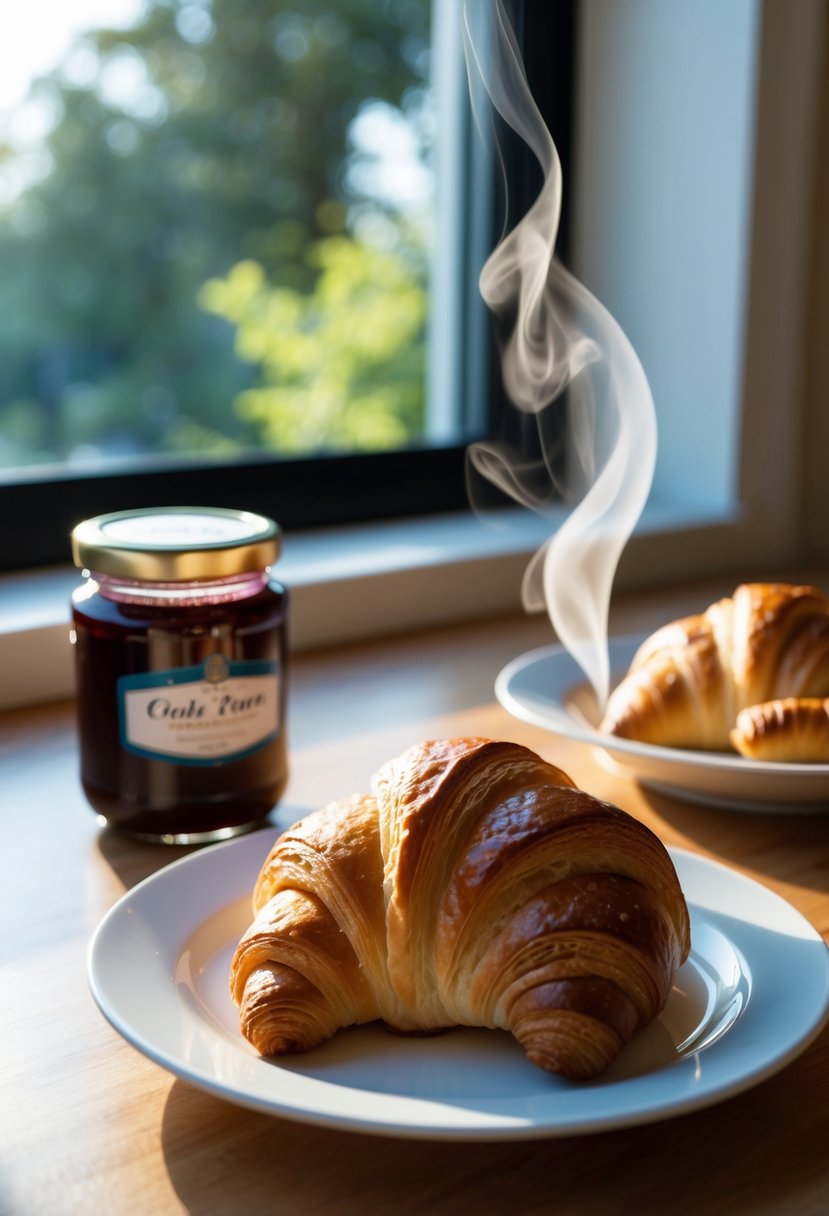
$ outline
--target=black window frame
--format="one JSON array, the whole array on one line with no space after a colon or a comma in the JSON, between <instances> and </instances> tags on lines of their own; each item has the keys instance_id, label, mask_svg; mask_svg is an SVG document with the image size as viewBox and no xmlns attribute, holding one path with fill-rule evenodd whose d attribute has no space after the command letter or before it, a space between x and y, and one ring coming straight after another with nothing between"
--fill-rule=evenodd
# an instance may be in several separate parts
<instances>
[{"instance_id":1,"label":"black window frame","mask_svg":"<svg viewBox=\"0 0 829 1216\"><path fill-rule=\"evenodd\" d=\"M156 505L208 504L258 511L278 520L284 530L293 532L333 526L466 510L469 506L466 453L471 435L462 443L439 446L426 445L381 453L333 455L277 459L253 456L228 462L157 459L150 468L91 475L59 475L51 480L39 480L22 470L18 480L0 485L0 571L7 572L68 563L68 535L80 520L108 511ZM565 194L558 250L567 249L567 188L571 159L577 0L519 0L510 11L533 96L555 140L564 168ZM531 203L540 185L532 155L515 140L502 149L508 166L511 198L499 198L497 182L492 191L491 248L506 225L510 228ZM509 407L501 384L497 346L491 326L486 324L487 350L473 353L484 365L475 371L474 391L488 394L487 434L509 433ZM471 288L464 308L469 312L482 307L474 291L480 266L472 263L481 251L461 250L463 281ZM469 413L471 351L464 349L461 391L462 413ZM464 141L467 159L475 156L477 135L469 119ZM471 324L468 316L461 319L461 340L468 349Z\"/></svg>"}]
</instances>

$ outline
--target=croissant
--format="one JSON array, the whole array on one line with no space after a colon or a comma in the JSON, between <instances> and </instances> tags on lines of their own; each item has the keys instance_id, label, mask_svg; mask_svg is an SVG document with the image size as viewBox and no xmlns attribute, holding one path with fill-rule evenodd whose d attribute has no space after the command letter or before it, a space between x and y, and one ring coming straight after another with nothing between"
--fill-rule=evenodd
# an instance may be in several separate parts
<instances>
[{"instance_id":1,"label":"croissant","mask_svg":"<svg viewBox=\"0 0 829 1216\"><path fill-rule=\"evenodd\" d=\"M252 891L254 920L238 944L231 964L230 985L244 1035L263 1056L313 1049L342 1027L379 1020L401 1034L434 1032L458 1025L497 1028L511 1032L536 1066L574 1079L595 1076L609 1065L637 1030L659 1014L691 945L688 911L673 864L663 844L641 821L577 788L567 774L521 745L478 738L427 741L386 764L373 779L373 793L336 802L304 818L275 841Z\"/></svg>"},{"instance_id":2,"label":"croissant","mask_svg":"<svg viewBox=\"0 0 829 1216\"><path fill-rule=\"evenodd\" d=\"M627 674L609 698L600 730L617 736L665 746L725 750L731 745L730 733L739 714L748 707L781 698L829 697L829 600L815 587L781 584L740 584L732 597L719 600L702 613L677 620L658 629L637 650Z\"/></svg>"},{"instance_id":3,"label":"croissant","mask_svg":"<svg viewBox=\"0 0 829 1216\"><path fill-rule=\"evenodd\" d=\"M811 763L829 763L829 698L784 698L749 707L738 714L735 726L730 733L731 743L739 753L754 760Z\"/></svg>"}]
</instances>

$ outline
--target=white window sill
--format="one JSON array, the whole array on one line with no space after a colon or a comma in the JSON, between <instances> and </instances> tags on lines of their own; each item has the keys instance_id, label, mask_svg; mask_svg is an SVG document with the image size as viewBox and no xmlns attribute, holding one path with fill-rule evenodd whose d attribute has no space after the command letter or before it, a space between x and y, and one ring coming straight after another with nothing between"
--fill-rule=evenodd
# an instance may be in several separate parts
<instances>
[{"instance_id":1,"label":"white window sill","mask_svg":"<svg viewBox=\"0 0 829 1216\"><path fill-rule=\"evenodd\" d=\"M287 537L275 572L291 593L291 647L297 651L372 638L413 629L521 611L521 580L528 560L551 533L551 522L519 509L500 512L498 525L467 513L350 527ZM70 567L0 576L0 710L74 696L74 675L69 640L69 600L80 574ZM687 510L648 507L636 536L710 524L711 519L691 518Z\"/></svg>"}]
</instances>

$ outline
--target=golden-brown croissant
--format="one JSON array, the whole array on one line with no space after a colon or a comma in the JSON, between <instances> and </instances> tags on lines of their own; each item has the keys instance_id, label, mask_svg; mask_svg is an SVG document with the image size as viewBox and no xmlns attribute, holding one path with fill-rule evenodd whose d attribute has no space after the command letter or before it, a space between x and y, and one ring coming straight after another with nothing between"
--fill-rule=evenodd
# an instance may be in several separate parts
<instances>
[{"instance_id":1,"label":"golden-brown croissant","mask_svg":"<svg viewBox=\"0 0 829 1216\"><path fill-rule=\"evenodd\" d=\"M755 760L780 762L829 763L829 698L785 698L766 702L744 709L737 717L735 726L730 733L731 742L738 753Z\"/></svg>"},{"instance_id":2,"label":"golden-brown croissant","mask_svg":"<svg viewBox=\"0 0 829 1216\"><path fill-rule=\"evenodd\" d=\"M730 734L738 715L747 707L782 698L829 697L829 599L814 587L761 583L740 585L732 596L712 604L704 613L686 617L661 627L644 642L635 655L627 675L610 696L600 729L617 736L665 746L719 750L729 749Z\"/></svg>"},{"instance_id":3,"label":"golden-brown croissant","mask_svg":"<svg viewBox=\"0 0 829 1216\"><path fill-rule=\"evenodd\" d=\"M255 919L239 943L232 963L230 985L244 1035L264 1056L313 1048L341 1027L379 1019L402 1033L430 1032L460 1024L509 1030L539 1067L577 1079L596 1075L610 1064L637 1030L659 1014L691 945L688 912L673 864L658 837L630 815L579 790L565 773L519 744L467 738L426 742L385 765L373 780L373 794L335 803L301 821L278 839L258 875L253 898Z\"/></svg>"}]
</instances>

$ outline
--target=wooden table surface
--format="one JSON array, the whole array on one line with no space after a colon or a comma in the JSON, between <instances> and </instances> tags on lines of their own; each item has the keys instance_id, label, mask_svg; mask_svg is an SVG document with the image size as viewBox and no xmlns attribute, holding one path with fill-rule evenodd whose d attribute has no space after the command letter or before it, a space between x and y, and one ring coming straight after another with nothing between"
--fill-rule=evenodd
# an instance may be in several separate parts
<instances>
[{"instance_id":1,"label":"wooden table surface","mask_svg":"<svg viewBox=\"0 0 829 1216\"><path fill-rule=\"evenodd\" d=\"M5 1216L137 1216L184 1212L214 1216L269 1213L339 1216L379 1213L575 1214L682 1213L825 1216L829 1209L829 1030L783 1070L750 1090L710 1108L657 1123L597 1134L521 1142L411 1141L319 1128L239 1108L173 1077L121 1039L100 1014L87 989L86 954L89 938L105 913L129 888L188 850L134 842L99 827L78 786L73 704L67 703L0 715L0 812L3 824L2 949L0 956L0 1212ZM291 688L291 783L279 814L281 823L338 796L367 788L369 777L383 761L426 737L477 734L523 742L558 763L583 787L620 805L648 823L664 841L719 860L781 894L829 938L829 839L826 817L724 812L648 792L600 767L588 749L512 719L493 699L493 678L509 658L552 639L547 620L530 617L457 627L294 659ZM649 629L681 612L703 608L718 587L698 587L656 596L623 599L613 608L612 631Z\"/></svg>"}]
</instances>

